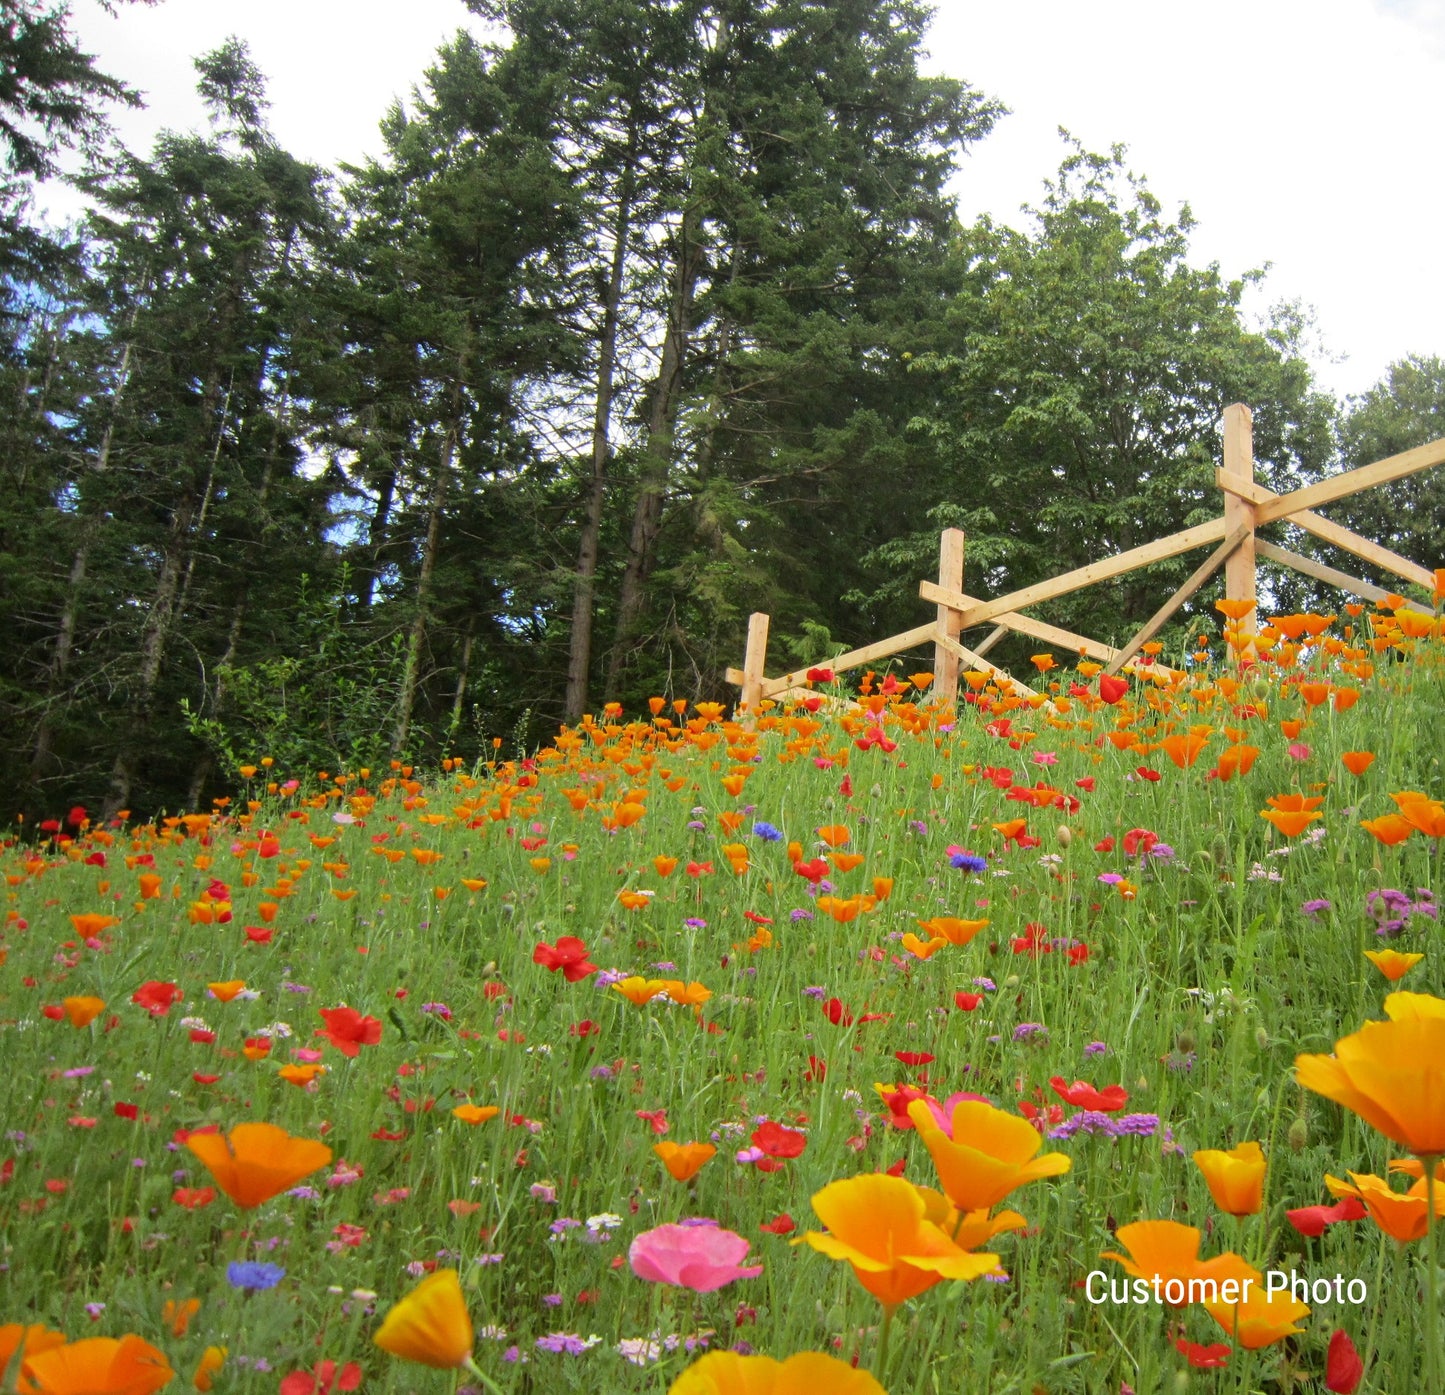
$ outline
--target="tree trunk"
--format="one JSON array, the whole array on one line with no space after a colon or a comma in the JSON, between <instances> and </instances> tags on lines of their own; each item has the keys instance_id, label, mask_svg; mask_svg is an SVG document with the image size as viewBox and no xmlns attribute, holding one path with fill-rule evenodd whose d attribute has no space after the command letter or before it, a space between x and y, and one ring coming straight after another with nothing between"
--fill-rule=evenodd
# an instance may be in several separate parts
<instances>
[{"instance_id":1,"label":"tree trunk","mask_svg":"<svg viewBox=\"0 0 1445 1395\"><path fill-rule=\"evenodd\" d=\"M31 783L38 783L49 763L53 733L50 715L52 705L63 688L73 651L81 592L87 570L92 530L82 515L79 540L71 562L64 602L58 624L55 645L46 680L46 698L36 730L30 765ZM128 341L123 346L111 408L96 457L93 473L102 475L108 469L116 420L130 372L132 344Z\"/></svg>"},{"instance_id":2,"label":"tree trunk","mask_svg":"<svg viewBox=\"0 0 1445 1395\"><path fill-rule=\"evenodd\" d=\"M429 503L428 525L416 587L415 614L409 633L391 750L394 757L401 755L408 737L418 684L421 658L425 638L431 583L436 567L443 510L449 476L457 445L460 423L454 422L445 437Z\"/></svg>"},{"instance_id":3,"label":"tree trunk","mask_svg":"<svg viewBox=\"0 0 1445 1395\"><path fill-rule=\"evenodd\" d=\"M690 209L681 220L678 252L674 263L673 288L660 364L649 409L637 501L629 541L627 566L620 585L614 646L608 664L607 691L616 693L621 672L635 639L645 600L645 585L655 561L655 549L661 526L664 497L669 479L676 417L688 348L692 299L704 263L696 213Z\"/></svg>"},{"instance_id":4,"label":"tree trunk","mask_svg":"<svg viewBox=\"0 0 1445 1395\"><path fill-rule=\"evenodd\" d=\"M636 126L630 130L627 162L623 172L614 230L614 241L599 353L592 439L591 480L578 553L570 635L567 683L563 718L570 723L579 720L587 705L592 648L596 576L610 452L610 430L619 315L629 243L636 154Z\"/></svg>"}]
</instances>

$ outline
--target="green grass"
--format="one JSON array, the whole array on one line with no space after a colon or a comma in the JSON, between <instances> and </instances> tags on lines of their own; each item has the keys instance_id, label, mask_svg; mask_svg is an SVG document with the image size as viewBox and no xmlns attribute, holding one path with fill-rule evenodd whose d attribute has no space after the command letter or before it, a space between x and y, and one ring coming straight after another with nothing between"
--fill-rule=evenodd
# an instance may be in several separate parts
<instances>
[{"instance_id":1,"label":"green grass","mask_svg":"<svg viewBox=\"0 0 1445 1395\"><path fill-rule=\"evenodd\" d=\"M1204 1311L1089 1304L1080 1285L1121 1224L1170 1217L1204 1230L1203 1255L1234 1248L1258 1267L1366 1280L1367 1304L1315 1304L1301 1335L1190 1378L1205 1390L1288 1390L1291 1370L1321 1382L1330 1333L1343 1326L1368 1360L1364 1390L1421 1389L1424 1246L1397 1247L1366 1220L1305 1240L1283 1213L1327 1200L1323 1173L1384 1172L1397 1147L1292 1081L1292 1062L1379 1016L1388 985L1361 953L1379 943L1366 895L1381 888L1440 891L1441 842L1418 833L1390 848L1359 826L1409 788L1440 798L1445 699L1438 637L1400 650L1310 649L1283 675L1264 667L1228 700L1206 666L1177 691L1139 680L1120 707L1075 697L995 714L964 705L955 722L916 692L885 705L883 730L897 749L859 749L864 713L771 709L752 737L721 719L605 717L533 759L469 772L256 772L210 821L19 835L9 848L0 1045L6 1072L0 1321L49 1323L74 1339L135 1332L163 1349L185 1383L206 1345L230 1348L216 1390L263 1391L321 1359L362 1362L366 1391L449 1389L449 1377L389 1359L369 1343L382 1314L430 1264L459 1269L478 1333L477 1363L503 1391L665 1391L698 1335L778 1356L813 1348L874 1363L880 1310L844 1266L788 1240L817 1224L808 1199L828 1182L905 1161L909 1180L935 1184L917 1132L890 1127L874 1083L980 1092L1002 1107L1057 1104L1050 1077L1123 1085L1158 1133L1047 1142L1072 1157L1072 1171L1012 1194L1030 1229L996 1240L1009 1282L942 1283L898 1312L884 1382L890 1391L1165 1391L1186 1366L1170 1338L1225 1339ZM211 1181L175 1131L264 1119L331 1146L336 1160L296 1195L242 1213L224 1196L190 1210L172 1196ZM652 1225L701 1215L748 1237L764 1274L704 1296L645 1283L626 1265L629 1242ZM703 983L713 994L699 1012L658 1000L638 1008L592 976L573 984L532 961L536 945L577 935L599 968ZM1252 1139L1270 1160L1264 1211L1239 1223L1218 1213L1189 1154ZM892 878L891 894L846 924L820 910L786 850L823 853L816 829L846 824L859 867L830 877L842 899ZM807 1131L806 1151L773 1173L733 1160L763 1116ZM1438 923L1415 913L1394 945L1426 954L1399 987L1445 995ZM973 942L916 960L897 941L931 916L989 919ZM674 1142L716 1140L720 1151L687 1186L671 1180L652 1150L658 1109ZM315 1033L341 1003L382 1022L381 1038L350 1061ZM1259 817L1269 795L1321 794L1321 818L1289 840ZM1306 707L1295 682L1305 664L1313 676L1363 690L1352 708ZM278 1287L246 1295L227 1284L226 1264L242 1258L284 1266ZM1261 751L1247 776L1210 780L1229 726ZM1197 723L1213 730L1195 765L1178 769L1158 742ZM296 1047L320 1050L326 1073L303 1089L277 1075ZM80 1031L41 1009L88 993L108 1007ZM130 998L149 979L178 984L185 1000L154 1017ZM1074 811L1011 800L1008 789L1044 782L1080 803ZM195 1296L202 1305L182 1337L163 1326L163 1303ZM617 1345L653 1335L676 1349L634 1366ZM86 912L119 917L89 949L68 918ZM228 922L197 920L213 880L230 889ZM536 1347L549 1332L600 1339L581 1356ZM1174 855L1124 855L1131 829L1149 829ZM450 1113L462 1101L501 1106L500 1117L469 1127ZM268 1059L247 1060L242 1043L286 1023ZM1008 845L992 826L1019 816L1038 846ZM646 810L631 826L606 828L630 789ZM982 875L950 866L950 845L988 857ZM748 911L771 921L772 945L750 950ZM241 979L249 992L227 1003L208 998L206 984ZM996 986L971 1013L953 999L982 978ZM269 944L247 940L265 902L276 907ZM1123 715L1141 745L1121 752L1107 738ZM1340 763L1348 749L1377 755L1361 778ZM1339 670L1366 654L1378 667L1367 682ZM845 1003L853 1025L830 1023L820 996ZM791 1238L758 1229L785 1212L797 1223ZM1050 952L1014 952L1034 924ZM636 911L617 901L625 889L655 893ZM932 1064L903 1066L896 1051L932 1053ZM159 896L141 898L140 875L159 875ZM724 847L742 844L748 866L734 871ZM594 794L579 812L563 791Z\"/></svg>"}]
</instances>

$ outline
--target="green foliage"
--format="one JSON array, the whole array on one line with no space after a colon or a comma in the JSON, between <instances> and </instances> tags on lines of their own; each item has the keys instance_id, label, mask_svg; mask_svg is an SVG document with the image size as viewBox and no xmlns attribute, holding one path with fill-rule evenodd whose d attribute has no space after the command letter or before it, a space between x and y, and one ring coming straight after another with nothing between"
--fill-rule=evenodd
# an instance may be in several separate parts
<instances>
[{"instance_id":1,"label":"green foliage","mask_svg":"<svg viewBox=\"0 0 1445 1395\"><path fill-rule=\"evenodd\" d=\"M390 728L400 696L402 635L366 643L347 622L346 569L341 570L339 593L319 594L304 575L292 615L292 653L243 665L221 667L216 676L228 699L213 715L203 715L181 699L187 731L219 756L228 781L239 766L269 755L287 770L347 769L384 764L390 753Z\"/></svg>"}]
</instances>

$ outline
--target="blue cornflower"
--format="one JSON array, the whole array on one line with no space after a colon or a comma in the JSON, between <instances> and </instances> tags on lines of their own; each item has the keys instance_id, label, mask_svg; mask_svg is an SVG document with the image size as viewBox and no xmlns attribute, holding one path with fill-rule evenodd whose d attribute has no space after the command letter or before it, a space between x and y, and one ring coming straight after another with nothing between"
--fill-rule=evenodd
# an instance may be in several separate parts
<instances>
[{"instance_id":1,"label":"blue cornflower","mask_svg":"<svg viewBox=\"0 0 1445 1395\"><path fill-rule=\"evenodd\" d=\"M759 838L769 842L782 841L784 836L781 830L769 823L761 821L755 821L752 826L752 832Z\"/></svg>"},{"instance_id":2,"label":"blue cornflower","mask_svg":"<svg viewBox=\"0 0 1445 1395\"><path fill-rule=\"evenodd\" d=\"M233 1287L247 1291L267 1290L276 1287L286 1275L285 1269L271 1263L252 1261L239 1261L228 1264L226 1273L228 1281Z\"/></svg>"},{"instance_id":3,"label":"blue cornflower","mask_svg":"<svg viewBox=\"0 0 1445 1395\"><path fill-rule=\"evenodd\" d=\"M958 852L951 855L950 860L951 866L956 869L977 873L981 873L987 870L987 863L984 858L970 852Z\"/></svg>"}]
</instances>

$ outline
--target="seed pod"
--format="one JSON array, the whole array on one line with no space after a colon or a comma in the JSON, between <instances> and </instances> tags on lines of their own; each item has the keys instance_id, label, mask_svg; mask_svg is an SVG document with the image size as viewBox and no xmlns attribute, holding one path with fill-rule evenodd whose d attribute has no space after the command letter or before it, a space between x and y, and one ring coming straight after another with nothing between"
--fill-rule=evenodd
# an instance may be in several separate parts
<instances>
[{"instance_id":1,"label":"seed pod","mask_svg":"<svg viewBox=\"0 0 1445 1395\"><path fill-rule=\"evenodd\" d=\"M1176 1050L1184 1055L1196 1050L1196 1039L1192 1031L1184 1030L1178 1033L1176 1037Z\"/></svg>"}]
</instances>

